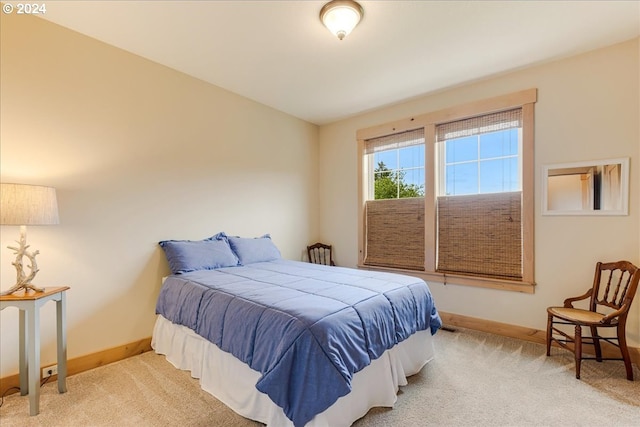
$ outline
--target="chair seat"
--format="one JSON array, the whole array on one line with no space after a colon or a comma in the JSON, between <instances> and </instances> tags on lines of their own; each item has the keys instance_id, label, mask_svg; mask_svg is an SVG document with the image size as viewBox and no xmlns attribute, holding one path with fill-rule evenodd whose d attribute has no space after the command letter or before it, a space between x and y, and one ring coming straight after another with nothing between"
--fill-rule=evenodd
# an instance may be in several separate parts
<instances>
[{"instance_id":1,"label":"chair seat","mask_svg":"<svg viewBox=\"0 0 640 427\"><path fill-rule=\"evenodd\" d=\"M574 323L579 323L585 325L597 325L602 326L601 321L605 316L604 314L581 309L561 307L548 307L547 312L561 319ZM615 321L610 324L614 325L618 323Z\"/></svg>"}]
</instances>

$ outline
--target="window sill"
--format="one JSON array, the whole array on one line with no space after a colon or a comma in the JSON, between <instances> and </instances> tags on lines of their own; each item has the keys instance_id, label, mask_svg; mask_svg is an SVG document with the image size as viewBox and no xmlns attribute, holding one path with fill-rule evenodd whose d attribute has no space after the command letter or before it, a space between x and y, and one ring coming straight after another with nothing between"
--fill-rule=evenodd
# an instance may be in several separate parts
<instances>
[{"instance_id":1,"label":"window sill","mask_svg":"<svg viewBox=\"0 0 640 427\"><path fill-rule=\"evenodd\" d=\"M479 287L532 294L533 294L535 289L535 283L511 280L475 277L469 276L450 274L445 274L437 272L411 270L394 268L380 267L358 264L357 268L368 270L382 271L408 275L421 278L426 281L432 281L442 283L446 285L459 285Z\"/></svg>"}]
</instances>

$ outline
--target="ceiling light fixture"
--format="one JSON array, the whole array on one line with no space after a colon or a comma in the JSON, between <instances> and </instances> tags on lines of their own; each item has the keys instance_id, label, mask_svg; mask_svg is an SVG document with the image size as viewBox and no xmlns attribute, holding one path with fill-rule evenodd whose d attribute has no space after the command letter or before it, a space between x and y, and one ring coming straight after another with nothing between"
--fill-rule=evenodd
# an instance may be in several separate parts
<instances>
[{"instance_id":1,"label":"ceiling light fixture","mask_svg":"<svg viewBox=\"0 0 640 427\"><path fill-rule=\"evenodd\" d=\"M320 20L329 30L341 40L355 28L362 18L364 13L362 6L355 1L351 0L333 0L323 6L320 12Z\"/></svg>"}]
</instances>

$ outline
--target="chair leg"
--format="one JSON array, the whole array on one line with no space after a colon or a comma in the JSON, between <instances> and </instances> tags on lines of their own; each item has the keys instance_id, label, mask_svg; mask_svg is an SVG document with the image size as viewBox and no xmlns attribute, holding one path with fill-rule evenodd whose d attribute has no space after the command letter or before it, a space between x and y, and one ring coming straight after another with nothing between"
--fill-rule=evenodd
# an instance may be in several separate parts
<instances>
[{"instance_id":1,"label":"chair leg","mask_svg":"<svg viewBox=\"0 0 640 427\"><path fill-rule=\"evenodd\" d=\"M580 380L580 375L582 355L582 333L580 325L575 325L575 334L574 349L576 369L576 378Z\"/></svg>"},{"instance_id":2,"label":"chair leg","mask_svg":"<svg viewBox=\"0 0 640 427\"><path fill-rule=\"evenodd\" d=\"M552 339L553 317L553 315L549 314L548 315L547 329L546 340L546 356L550 356L551 345Z\"/></svg>"},{"instance_id":3,"label":"chair leg","mask_svg":"<svg viewBox=\"0 0 640 427\"><path fill-rule=\"evenodd\" d=\"M602 362L602 355L600 343L600 336L599 338L597 327L593 326L590 327L591 331L591 336L593 341L595 352L596 359L598 362Z\"/></svg>"},{"instance_id":4,"label":"chair leg","mask_svg":"<svg viewBox=\"0 0 640 427\"><path fill-rule=\"evenodd\" d=\"M630 356L626 341L625 322L619 324L617 330L619 346L625 366L626 370L627 378L629 381L633 381L633 370Z\"/></svg>"}]
</instances>

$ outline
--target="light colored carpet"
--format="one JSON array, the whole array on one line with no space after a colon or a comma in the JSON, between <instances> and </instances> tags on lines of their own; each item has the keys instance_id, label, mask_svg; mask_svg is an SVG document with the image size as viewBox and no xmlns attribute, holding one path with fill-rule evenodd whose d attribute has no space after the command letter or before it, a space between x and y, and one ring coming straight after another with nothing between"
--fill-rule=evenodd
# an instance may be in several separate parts
<instances>
[{"instance_id":1,"label":"light colored carpet","mask_svg":"<svg viewBox=\"0 0 640 427\"><path fill-rule=\"evenodd\" d=\"M554 347L551 357L546 357L544 346L460 328L456 333L440 331L435 338L436 358L419 373L409 379L409 384L401 388L395 408L375 408L355 423L354 427L418 426L640 426L640 370L634 366L635 382L626 381L623 363L618 361L583 361L582 380L575 380L572 354ZM234 413L200 388L197 380L191 378L188 372L177 370L161 356L150 352L67 378L68 393L58 395L56 383L47 384L42 388L40 414L34 417L28 416L28 398L15 394L6 397L0 412L0 426L135 426L139 427L174 426L261 426Z\"/></svg>"}]
</instances>

